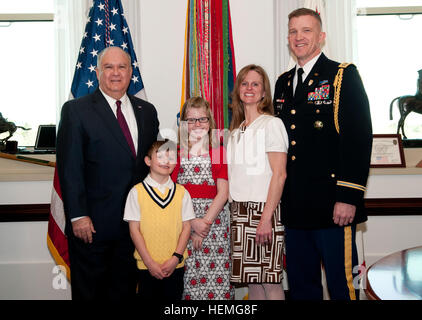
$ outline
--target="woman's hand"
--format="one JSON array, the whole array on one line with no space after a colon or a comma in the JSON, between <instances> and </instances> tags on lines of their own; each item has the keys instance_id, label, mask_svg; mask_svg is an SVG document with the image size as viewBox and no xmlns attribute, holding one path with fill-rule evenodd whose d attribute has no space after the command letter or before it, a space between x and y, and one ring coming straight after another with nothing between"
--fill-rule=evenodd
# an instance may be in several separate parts
<instances>
[{"instance_id":1,"label":"woman's hand","mask_svg":"<svg viewBox=\"0 0 422 320\"><path fill-rule=\"evenodd\" d=\"M271 219L267 220L268 219L264 220L261 218L256 231L256 240L257 244L271 244L272 240L272 226Z\"/></svg>"},{"instance_id":2,"label":"woman's hand","mask_svg":"<svg viewBox=\"0 0 422 320\"><path fill-rule=\"evenodd\" d=\"M201 236L196 233L193 233L191 236L192 243L195 250L199 250L198 251L202 249L202 245L203 239Z\"/></svg>"}]
</instances>

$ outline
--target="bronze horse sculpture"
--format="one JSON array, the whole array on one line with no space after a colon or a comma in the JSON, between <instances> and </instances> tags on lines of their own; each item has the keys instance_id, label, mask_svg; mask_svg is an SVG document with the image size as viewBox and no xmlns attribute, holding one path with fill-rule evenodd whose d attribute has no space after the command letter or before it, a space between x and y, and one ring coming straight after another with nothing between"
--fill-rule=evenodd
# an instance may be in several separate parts
<instances>
[{"instance_id":1,"label":"bronze horse sculpture","mask_svg":"<svg viewBox=\"0 0 422 320\"><path fill-rule=\"evenodd\" d=\"M403 138L407 139L404 130L404 123L406 118L411 112L415 112L421 114L422 114L422 69L418 71L419 77L417 85L418 89L416 95L413 96L409 95L400 96L393 99L390 104L390 120L393 120L392 111L393 105L395 101L398 101L398 106L400 114L400 118L398 122L397 133L402 132Z\"/></svg>"},{"instance_id":2,"label":"bronze horse sculpture","mask_svg":"<svg viewBox=\"0 0 422 320\"><path fill-rule=\"evenodd\" d=\"M1 113L0 114L0 134L6 132L10 133L9 134L6 138L0 139L0 142L3 143L7 142L13 135L16 131L19 128L25 130L30 130L30 128L25 128L21 126L17 126L12 122L7 121L7 119L3 117Z\"/></svg>"}]
</instances>

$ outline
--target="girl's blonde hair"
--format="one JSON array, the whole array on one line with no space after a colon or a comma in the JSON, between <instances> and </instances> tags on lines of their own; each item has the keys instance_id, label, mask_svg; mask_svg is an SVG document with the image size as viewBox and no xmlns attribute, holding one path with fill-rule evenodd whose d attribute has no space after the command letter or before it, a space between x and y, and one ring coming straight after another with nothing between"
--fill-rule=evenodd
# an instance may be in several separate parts
<instances>
[{"instance_id":1,"label":"girl's blonde hair","mask_svg":"<svg viewBox=\"0 0 422 320\"><path fill-rule=\"evenodd\" d=\"M210 105L208 101L201 97L193 97L186 100L182 108L180 116L179 137L180 148L189 148L189 144L186 145L187 140L187 134L181 134L181 130L187 129L187 127L182 125L182 121L186 121L186 116L189 109L204 109L209 120L209 129L208 133L209 141L208 140L209 145L215 147L216 140L213 136L213 130L216 129L216 123L214 119L213 114L211 110Z\"/></svg>"},{"instance_id":2,"label":"girl's blonde hair","mask_svg":"<svg viewBox=\"0 0 422 320\"><path fill-rule=\"evenodd\" d=\"M273 115L274 113L271 92L271 87L269 79L267 74L264 69L260 66L254 64L250 64L242 68L237 75L233 90L231 94L232 102L231 106L232 112L232 118L230 126L230 131L238 128L245 119L244 107L240 97L239 91L241 84L244 80L249 71L253 71L257 72L262 77L263 83L264 97L260 102L258 106L258 112L262 114L268 114Z\"/></svg>"}]
</instances>

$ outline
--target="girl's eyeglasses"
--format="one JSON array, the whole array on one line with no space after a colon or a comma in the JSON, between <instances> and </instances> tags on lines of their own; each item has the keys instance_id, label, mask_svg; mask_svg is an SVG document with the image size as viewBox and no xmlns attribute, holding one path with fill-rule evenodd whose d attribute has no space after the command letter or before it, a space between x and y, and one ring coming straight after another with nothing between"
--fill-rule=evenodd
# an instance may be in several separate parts
<instances>
[{"instance_id":1,"label":"girl's eyeglasses","mask_svg":"<svg viewBox=\"0 0 422 320\"><path fill-rule=\"evenodd\" d=\"M187 121L188 124L196 124L197 120L198 121L201 123L207 123L209 122L209 118L207 117L202 117L200 118L188 118L184 121Z\"/></svg>"}]
</instances>

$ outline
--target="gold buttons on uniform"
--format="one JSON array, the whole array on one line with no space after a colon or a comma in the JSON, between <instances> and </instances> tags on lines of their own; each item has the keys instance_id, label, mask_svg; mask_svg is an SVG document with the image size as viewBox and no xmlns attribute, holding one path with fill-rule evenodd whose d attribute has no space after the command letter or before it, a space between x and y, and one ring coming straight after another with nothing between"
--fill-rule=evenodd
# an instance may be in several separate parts
<instances>
[{"instance_id":1,"label":"gold buttons on uniform","mask_svg":"<svg viewBox=\"0 0 422 320\"><path fill-rule=\"evenodd\" d=\"M316 109L316 113L319 114L320 112L320 110L318 109Z\"/></svg>"},{"instance_id":2,"label":"gold buttons on uniform","mask_svg":"<svg viewBox=\"0 0 422 320\"><path fill-rule=\"evenodd\" d=\"M293 123L290 128L293 130L297 129L296 128L296 127Z\"/></svg>"},{"instance_id":3,"label":"gold buttons on uniform","mask_svg":"<svg viewBox=\"0 0 422 320\"><path fill-rule=\"evenodd\" d=\"M291 157L292 161L295 161L296 159L296 157L294 155Z\"/></svg>"},{"instance_id":4,"label":"gold buttons on uniform","mask_svg":"<svg viewBox=\"0 0 422 320\"><path fill-rule=\"evenodd\" d=\"M292 115L295 115L296 114L296 110L294 109L292 109L291 112Z\"/></svg>"},{"instance_id":5,"label":"gold buttons on uniform","mask_svg":"<svg viewBox=\"0 0 422 320\"><path fill-rule=\"evenodd\" d=\"M318 120L319 121L315 121L314 124L314 128L319 129L317 130L321 130L322 129L324 125L323 122Z\"/></svg>"},{"instance_id":6,"label":"gold buttons on uniform","mask_svg":"<svg viewBox=\"0 0 422 320\"><path fill-rule=\"evenodd\" d=\"M332 176L330 177L335 178L335 174L334 173L330 175Z\"/></svg>"},{"instance_id":7,"label":"gold buttons on uniform","mask_svg":"<svg viewBox=\"0 0 422 320\"><path fill-rule=\"evenodd\" d=\"M296 141L291 141L291 145L294 146L296 145Z\"/></svg>"}]
</instances>

